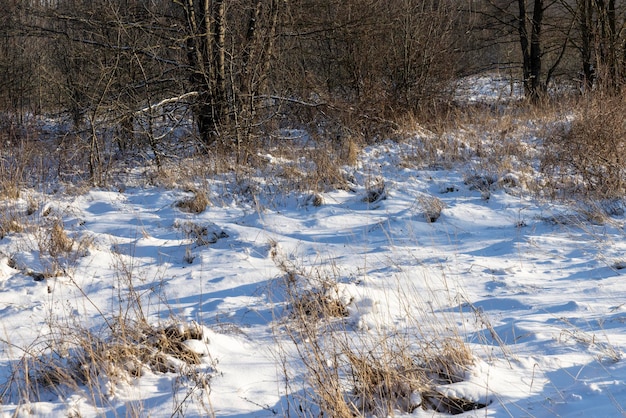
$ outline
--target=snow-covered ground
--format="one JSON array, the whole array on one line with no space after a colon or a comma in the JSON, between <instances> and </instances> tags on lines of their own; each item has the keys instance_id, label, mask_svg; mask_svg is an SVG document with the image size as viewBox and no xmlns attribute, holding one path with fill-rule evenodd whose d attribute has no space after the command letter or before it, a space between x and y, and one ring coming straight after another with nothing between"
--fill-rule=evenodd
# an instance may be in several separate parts
<instances>
[{"instance_id":1,"label":"snow-covered ground","mask_svg":"<svg viewBox=\"0 0 626 418\"><path fill-rule=\"evenodd\" d=\"M623 210L618 206L601 222L565 205L531 198L512 173L498 178L470 176L463 163L446 170L415 168L406 149L419 146L420 137L403 144L387 142L364 149L357 168L349 169L353 187L312 196L271 189L259 177L257 189L224 179L207 181L211 203L203 213L188 213L177 206L181 200L191 198L191 192L158 188L93 189L82 195L43 195L24 190L20 199L3 201L5 217L13 214L15 223L0 241L0 416L15 416L205 416L228 417L318 416L306 389L307 373L284 325L290 318L290 308L284 290L286 264L300 273L326 277L347 309L343 328L367 342L398 331L406 341L430 336L444 341L447 333L464 341L474 357L461 382L438 385L439 392L488 405L463 416L514 417L588 416L603 417L624 415L626 404L626 367L621 357L626 347L626 286L622 283L626 260ZM35 382L46 358L71 368L75 348L70 345L86 331L107 336L107 327L117 318L146 318L153 327L184 323L202 330L202 336L183 341L201 359L191 372L160 371L150 368L115 378L101 374L88 386L63 389L63 381L50 385ZM73 246L62 254L49 251L55 224L61 224ZM395 416L438 416L432 409L418 408ZM441 210L440 217L432 216L433 205Z\"/></svg>"}]
</instances>

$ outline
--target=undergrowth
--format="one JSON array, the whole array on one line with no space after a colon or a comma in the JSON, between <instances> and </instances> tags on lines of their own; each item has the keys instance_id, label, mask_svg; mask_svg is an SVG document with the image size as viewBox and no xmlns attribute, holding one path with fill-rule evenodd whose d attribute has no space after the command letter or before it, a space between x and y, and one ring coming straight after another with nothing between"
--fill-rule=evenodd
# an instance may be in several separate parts
<instances>
[{"instance_id":1,"label":"undergrowth","mask_svg":"<svg viewBox=\"0 0 626 418\"><path fill-rule=\"evenodd\" d=\"M378 318L373 326L363 326L356 318L365 311L363 295L351 294L331 262L321 266L307 268L299 267L276 248L273 254L274 262L283 272L282 282L288 305L287 315L278 327L279 334L286 334L293 344L297 361L303 364L306 383L305 396L294 400L297 416L309 416L307 411L319 410L325 416L342 417L367 416L390 416L397 412L412 413L417 409L456 414L486 406L476 400L451 397L441 391L440 386L465 381L466 374L474 363L474 356L460 335L449 326L452 319L443 320L432 313L421 299L411 292L399 287L388 298L399 299L405 326L399 326L385 320L391 313L373 311ZM292 380L290 372L284 369L286 382Z\"/></svg>"},{"instance_id":2,"label":"undergrowth","mask_svg":"<svg viewBox=\"0 0 626 418\"><path fill-rule=\"evenodd\" d=\"M206 350L199 352L197 346L209 347L207 328L197 323L185 321L172 314L167 321L151 321L151 309L146 304L145 293L135 285L140 280L132 256L114 253L114 268L117 279L112 289L117 289L116 304L113 308L97 306L75 278L76 273L72 267L91 245L91 241L65 229L61 217L56 216L54 210L39 211L41 218L26 218L28 230L37 244L28 250L39 254L44 271L33 271L17 257L2 261L36 281L48 281L49 310L45 318L45 324L34 340L25 346L13 341L11 335L6 335L0 342L14 354L8 365L11 371L7 380L0 383L0 402L19 406L15 414L26 413L31 402L47 401L56 397L65 399L76 393L83 393L93 408L106 407L115 410L119 395L136 379L149 374L169 374L176 383L173 388L174 396L183 391L183 395L172 408L173 415L188 408L186 404L193 401L194 408L201 408L201 416L215 416L209 398L211 379L215 371L215 363ZM128 416L146 416L142 405L136 402L126 409ZM79 301L77 308L58 302L71 294ZM80 314L77 310L81 300L85 312ZM61 275L63 281L56 283L51 279ZM7 232L21 235L21 229ZM74 413L80 416L80 410L75 408Z\"/></svg>"},{"instance_id":3,"label":"undergrowth","mask_svg":"<svg viewBox=\"0 0 626 418\"><path fill-rule=\"evenodd\" d=\"M476 359L457 327L452 313L426 305L415 290L398 286L387 295L398 302L405 323L401 326L387 322L389 312L381 312L375 324L364 325L359 320L365 297L349 290L334 263L304 268L284 256L275 244L271 256L282 273L280 285L287 303L286 315L278 315L278 342L283 334L293 346L306 383L304 399L295 400L294 415L306 417L311 409L337 418L367 415L384 416L421 410L454 414L487 406L478 400L447 396L440 387L465 380ZM455 109L439 122L423 125L414 117L406 116L392 137L405 145L398 166L437 169L459 165L465 168L465 183L488 201L493 190L557 197L572 193L594 200L621 199L626 191L624 101L618 97L579 101L570 124L557 106L519 108L514 112L501 114L490 108ZM175 318L166 323L151 323L140 293L135 286L133 266L119 261L117 286L119 306L112 316L99 312L100 327L90 326L69 315L48 317L47 329L13 361L11 378L0 387L0 400L21 404L86 389L96 406L110 401L119 384L152 373L175 373L202 401L207 416L214 416L208 396L215 363L187 347L189 341L209 342L202 326ZM203 212L216 200L225 199L227 185L212 193L207 181L226 182L231 175L241 194L255 198L264 191L306 193L306 205L324 206L324 191L351 188L346 166L358 167L361 162L359 154L366 141L354 134L327 138L322 134L277 135L249 152L245 161L218 154L163 158L158 166L146 164L138 181L140 185L182 188L191 194L173 205L190 217ZM53 176L50 164L39 165L37 150L23 142L9 158L0 158L0 197L4 198L0 215L0 239L28 233L32 237L27 250L37 252L40 269L36 271L9 253L10 266L39 281L64 275L91 304L85 293L72 278L76 261L90 252L91 238L65 226L63 214L45 210L35 200L19 203L25 186ZM177 221L174 225L190 243L184 261L194 263L191 245L206 246L229 235L201 222ZM361 202L373 204L389 198L389 186L382 177L373 176L366 181ZM424 194L414 204L427 222L437 222L446 206L440 198ZM601 205L586 205L585 221L605 223L608 211ZM123 176L127 164L107 168L108 186ZM563 337L588 344L589 336L573 332ZM57 181L70 178L65 164L58 163ZM293 379L287 354L283 355L285 381ZM602 346L613 360L618 355ZM14 346L7 336L5 345ZM15 255L26 248L15 248ZM136 415L144 413L138 405Z\"/></svg>"},{"instance_id":4,"label":"undergrowth","mask_svg":"<svg viewBox=\"0 0 626 418\"><path fill-rule=\"evenodd\" d=\"M624 155L626 148L626 124L623 116L626 109L626 102L621 96L615 97L594 96L581 101L571 122L558 125L545 139L544 148L545 152L541 160L541 169L546 175L548 185L555 197L565 197L575 195L594 200L620 198L626 194L626 159Z\"/></svg>"}]
</instances>

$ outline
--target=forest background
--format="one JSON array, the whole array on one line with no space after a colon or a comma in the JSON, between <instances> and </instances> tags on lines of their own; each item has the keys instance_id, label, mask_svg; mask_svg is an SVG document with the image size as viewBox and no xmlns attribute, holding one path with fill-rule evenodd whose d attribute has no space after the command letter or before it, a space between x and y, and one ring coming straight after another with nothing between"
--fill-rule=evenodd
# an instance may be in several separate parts
<instances>
[{"instance_id":1,"label":"forest background","mask_svg":"<svg viewBox=\"0 0 626 418\"><path fill-rule=\"evenodd\" d=\"M559 95L608 97L620 93L626 75L625 2L610 0L391 0L308 0L292 1L270 0L100 0L90 1L68 0L44 1L1 0L0 11L5 23L0 30L0 126L2 155L11 155L11 161L3 160L3 168L11 183L42 183L51 178L105 185L113 160L160 166L166 158L202 153L216 157L231 156L236 167L254 163L260 138L280 140L285 129L304 129L340 150L352 142L370 142L387 136L409 118L434 127L454 114L454 85L465 76L494 71L511 78L511 94L515 93L514 79L523 85L525 99L536 104ZM56 119L55 128L41 124L41 116ZM24 167L18 174L9 167Z\"/></svg>"}]
</instances>

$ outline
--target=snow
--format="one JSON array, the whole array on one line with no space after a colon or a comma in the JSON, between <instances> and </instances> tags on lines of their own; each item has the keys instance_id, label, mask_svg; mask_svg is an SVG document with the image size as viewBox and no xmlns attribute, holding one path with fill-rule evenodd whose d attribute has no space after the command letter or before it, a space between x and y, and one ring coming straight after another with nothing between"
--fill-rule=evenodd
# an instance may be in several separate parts
<instances>
[{"instance_id":1,"label":"snow","mask_svg":"<svg viewBox=\"0 0 626 418\"><path fill-rule=\"evenodd\" d=\"M152 324L197 324L202 330L202 339L188 338L181 344L201 360L189 369L182 361L174 362L180 373L155 371L145 367L139 375L116 380L100 376L95 396L85 386L58 392L44 388L28 402L7 384L1 386L0 416L206 416L229 417L312 416L316 412L307 396L305 369L283 323L290 317L279 260L302 276L319 274L334 281L325 296L346 306L345 328L352 334L374 339L392 329L419 337L449 333L464 340L475 359L460 382L438 384L441 394L487 404L485 408L463 413L467 417L623 416L626 405L626 369L622 355L626 347L626 288L624 284L624 214L614 214L606 223L591 222L568 204L539 200L523 189L520 172L505 173L489 186L489 197L467 181L467 165L436 170L404 164L406 147L420 147L419 135L412 144L387 142L364 149L357 168L348 168L355 182L351 190L325 191L320 205L313 205L309 195L275 191L251 196L227 176L209 185L213 204L200 214L183 213L175 205L189 193L153 187L126 187L123 192L95 188L82 195L45 195L30 190L27 198L3 204L8 212L19 213L24 230L7 234L0 242L0 384L13 382L21 372L26 353L44 353L51 338L73 330L101 330L119 311L140 309ZM47 239L36 225L45 225L60 218L77 251L75 257L53 257L42 249ZM441 216L432 223L424 216L424 198L442 202ZM384 194L374 201L366 200L368 184L384 184ZM410 412L396 411L395 416L436 416L445 414L419 408ZM33 273L60 266L60 274L36 280ZM37 201L39 210L27 215L28 201ZM200 240L192 226L199 226L210 239ZM282 162L268 154L268 161ZM419 393L410 398L419 403Z\"/></svg>"}]
</instances>

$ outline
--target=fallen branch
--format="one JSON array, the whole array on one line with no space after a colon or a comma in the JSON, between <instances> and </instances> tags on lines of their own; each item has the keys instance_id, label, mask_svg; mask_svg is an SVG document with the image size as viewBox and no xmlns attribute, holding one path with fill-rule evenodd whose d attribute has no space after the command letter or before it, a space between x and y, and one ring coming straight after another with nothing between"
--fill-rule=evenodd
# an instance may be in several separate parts
<instances>
[{"instance_id":1,"label":"fallen branch","mask_svg":"<svg viewBox=\"0 0 626 418\"><path fill-rule=\"evenodd\" d=\"M152 110L152 109L160 107L170 103L175 103L187 98L192 97L198 96L199 93L196 91L190 91L192 92L185 93L179 96L164 99L157 103L149 105L139 110L134 113L139 114L146 113Z\"/></svg>"}]
</instances>

